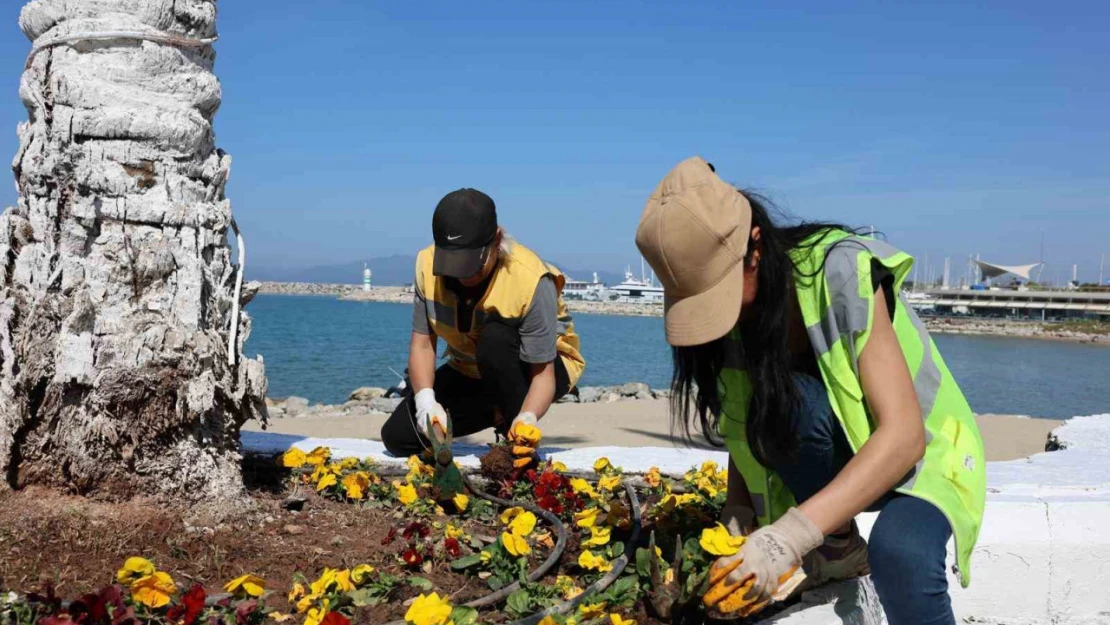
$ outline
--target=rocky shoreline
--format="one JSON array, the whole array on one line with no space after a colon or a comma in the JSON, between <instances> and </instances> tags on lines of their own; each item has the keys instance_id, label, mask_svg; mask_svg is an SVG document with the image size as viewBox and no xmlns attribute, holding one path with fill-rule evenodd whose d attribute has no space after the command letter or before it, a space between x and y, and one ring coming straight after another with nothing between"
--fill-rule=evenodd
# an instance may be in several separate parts
<instances>
[{"instance_id":1,"label":"rocky shoreline","mask_svg":"<svg viewBox=\"0 0 1110 625\"><path fill-rule=\"evenodd\" d=\"M385 389L377 387L362 387L352 392L344 404L328 405L321 403L312 404L304 397L292 396L282 399L266 398L270 418L292 418L318 416L391 414L401 402L401 397L386 397L390 392ZM650 388L647 384L640 382L632 382L621 385L596 387L582 387L574 394L562 398L558 403L611 403L620 401L661 399L670 397L670 390Z\"/></svg>"},{"instance_id":2,"label":"rocky shoreline","mask_svg":"<svg viewBox=\"0 0 1110 625\"><path fill-rule=\"evenodd\" d=\"M1110 334L1104 334L1056 328L1052 325L1034 321L1015 321L998 319L939 317L924 317L926 327L933 333L1044 339L1110 345ZM412 293L404 287L376 287L370 291L363 291L361 285L301 283L263 282L257 284L259 293L277 295L300 295L333 296L345 301L360 301L408 304L412 299ZM628 316L663 316L663 306L656 304L637 304L567 300L567 308L571 313Z\"/></svg>"}]
</instances>

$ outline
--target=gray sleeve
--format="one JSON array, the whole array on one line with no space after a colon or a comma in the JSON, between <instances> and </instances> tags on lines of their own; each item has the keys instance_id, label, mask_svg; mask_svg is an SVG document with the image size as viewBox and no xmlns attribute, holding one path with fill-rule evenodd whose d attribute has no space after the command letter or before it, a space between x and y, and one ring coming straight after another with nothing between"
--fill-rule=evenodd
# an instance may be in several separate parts
<instances>
[{"instance_id":1,"label":"gray sleeve","mask_svg":"<svg viewBox=\"0 0 1110 625\"><path fill-rule=\"evenodd\" d=\"M529 309L525 315L520 328L520 337L521 341L520 358L523 362L538 364L553 362L557 356L556 343L557 335L558 295L553 279L546 275L538 283Z\"/></svg>"},{"instance_id":2,"label":"gray sleeve","mask_svg":"<svg viewBox=\"0 0 1110 625\"><path fill-rule=\"evenodd\" d=\"M413 301L413 315L412 320L414 333L425 335L430 335L432 332L427 315L426 300L419 291L415 291Z\"/></svg>"}]
</instances>

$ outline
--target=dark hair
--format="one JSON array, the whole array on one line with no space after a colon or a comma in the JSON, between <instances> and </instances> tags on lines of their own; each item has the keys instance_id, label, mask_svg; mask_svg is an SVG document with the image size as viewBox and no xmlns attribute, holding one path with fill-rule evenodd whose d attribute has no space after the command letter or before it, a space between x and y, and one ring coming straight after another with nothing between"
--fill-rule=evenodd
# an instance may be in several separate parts
<instances>
[{"instance_id":1,"label":"dark hair","mask_svg":"<svg viewBox=\"0 0 1110 625\"><path fill-rule=\"evenodd\" d=\"M799 275L788 253L801 246L814 247L822 238L813 235L836 230L851 230L839 224L804 222L789 226L777 225L771 216L772 212L783 214L770 200L758 193L743 191L751 207L753 228L759 226L761 234L758 246L761 250L756 300L743 321L738 320L740 339L739 345L726 337L698 346L672 348L673 367L671 407L673 416L672 429L680 425L685 437L690 441L692 425L691 402L694 408L698 428L711 443L718 446L722 443L717 435L722 403L718 387L718 377L727 360L747 371L751 381L753 394L747 415L746 435L754 455L761 465L771 468L796 456L797 440L791 417L798 397L788 345L788 328L791 312L792 283ZM749 240L748 254L744 262L749 263L756 243Z\"/></svg>"}]
</instances>

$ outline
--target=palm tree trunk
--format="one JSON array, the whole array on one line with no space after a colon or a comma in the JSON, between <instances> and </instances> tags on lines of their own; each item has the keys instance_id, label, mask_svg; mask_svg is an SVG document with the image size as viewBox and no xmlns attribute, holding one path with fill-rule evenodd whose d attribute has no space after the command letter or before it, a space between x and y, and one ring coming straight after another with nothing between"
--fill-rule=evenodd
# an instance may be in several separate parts
<instances>
[{"instance_id":1,"label":"palm tree trunk","mask_svg":"<svg viewBox=\"0 0 1110 625\"><path fill-rule=\"evenodd\" d=\"M0 489L47 483L77 492L125 497L140 493L226 500L242 494L238 439L240 426L249 418L264 418L266 381L262 362L241 357L250 322L233 300L239 268L232 263L228 238L232 209L224 194L231 158L215 147L212 121L221 101L220 84L213 74L216 0L32 0L21 10L20 27L34 45L19 89L30 119L19 126L20 147L12 165L21 198L0 219Z\"/></svg>"}]
</instances>

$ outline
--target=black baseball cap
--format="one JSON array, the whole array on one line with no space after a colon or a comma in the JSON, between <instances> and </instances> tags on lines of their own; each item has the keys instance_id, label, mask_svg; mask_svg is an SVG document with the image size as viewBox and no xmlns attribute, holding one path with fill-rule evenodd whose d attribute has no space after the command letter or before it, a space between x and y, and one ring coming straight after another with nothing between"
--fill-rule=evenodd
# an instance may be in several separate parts
<instances>
[{"instance_id":1,"label":"black baseball cap","mask_svg":"<svg viewBox=\"0 0 1110 625\"><path fill-rule=\"evenodd\" d=\"M433 275L462 279L474 276L481 268L483 250L495 239L498 228L495 203L489 196L475 189L465 188L448 193L438 204L433 215L433 233L435 245Z\"/></svg>"}]
</instances>

